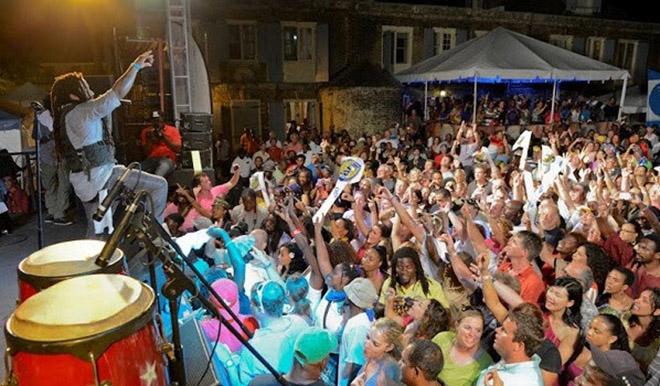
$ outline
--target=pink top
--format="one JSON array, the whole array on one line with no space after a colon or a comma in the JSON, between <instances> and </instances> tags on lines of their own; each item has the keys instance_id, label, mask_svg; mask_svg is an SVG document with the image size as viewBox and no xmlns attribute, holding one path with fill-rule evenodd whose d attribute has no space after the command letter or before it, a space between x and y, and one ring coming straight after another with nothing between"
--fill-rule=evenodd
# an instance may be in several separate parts
<instances>
[{"instance_id":1,"label":"pink top","mask_svg":"<svg viewBox=\"0 0 660 386\"><path fill-rule=\"evenodd\" d=\"M214 202L216 197L221 196L225 196L229 191L229 182L224 184L218 185L211 188L209 192L199 191L196 195L196 200L202 208L211 211ZM202 215L194 208L192 208L185 217L182 227L183 231L187 231L193 228L193 221Z\"/></svg>"}]
</instances>

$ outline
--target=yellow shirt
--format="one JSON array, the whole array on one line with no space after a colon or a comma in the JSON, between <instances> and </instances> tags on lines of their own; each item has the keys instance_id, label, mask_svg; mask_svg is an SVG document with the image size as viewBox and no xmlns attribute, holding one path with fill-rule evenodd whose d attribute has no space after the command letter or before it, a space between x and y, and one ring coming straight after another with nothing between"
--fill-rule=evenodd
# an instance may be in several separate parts
<instances>
[{"instance_id":1,"label":"yellow shirt","mask_svg":"<svg viewBox=\"0 0 660 386\"><path fill-rule=\"evenodd\" d=\"M413 298L430 299L436 299L443 307L447 308L450 306L442 287L439 283L430 277L426 277L429 287L428 295L424 293L421 282L419 280L413 285L405 288L400 285L396 284L395 288L397 296L401 296ZM384 282L381 291L379 303L386 304L386 294L391 285L391 278L387 278Z\"/></svg>"}]
</instances>

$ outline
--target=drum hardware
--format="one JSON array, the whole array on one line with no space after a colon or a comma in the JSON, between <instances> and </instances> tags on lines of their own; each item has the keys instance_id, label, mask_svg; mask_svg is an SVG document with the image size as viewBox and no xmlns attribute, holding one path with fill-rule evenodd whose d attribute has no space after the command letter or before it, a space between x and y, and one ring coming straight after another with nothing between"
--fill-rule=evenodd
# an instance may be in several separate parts
<instances>
[{"instance_id":1,"label":"drum hardware","mask_svg":"<svg viewBox=\"0 0 660 386\"><path fill-rule=\"evenodd\" d=\"M2 383L2 386L18 386L18 382L11 368L10 361L10 356L11 352L10 348L6 348L4 355L4 362L5 376Z\"/></svg>"},{"instance_id":2,"label":"drum hardware","mask_svg":"<svg viewBox=\"0 0 660 386\"><path fill-rule=\"evenodd\" d=\"M159 348L160 352L166 355L170 361L174 361L175 360L174 351L174 345L170 342L165 342L161 344Z\"/></svg>"},{"instance_id":3,"label":"drum hardware","mask_svg":"<svg viewBox=\"0 0 660 386\"><path fill-rule=\"evenodd\" d=\"M137 240L144 244L150 255L160 260L167 279L161 290L164 296L168 298L172 328L172 340L174 359L170 361L170 379L173 385L186 385L185 370L178 317L179 299L183 292L188 292L198 298L203 307L217 319L235 336L242 342L243 346L251 352L283 386L289 384L279 373L248 341L252 335L243 324L238 322L248 339L222 316L210 300L205 297L197 296L198 292L195 282L184 273L182 268L177 263L188 267L194 274L196 279L206 287L209 292L235 321L240 320L211 286L204 277L188 258L184 255L176 242L165 231L156 218L147 209L142 199L146 196L150 198L145 191L139 191L130 206L140 204L140 215L141 221L129 221L125 219L121 220L130 223L127 227ZM110 239L123 237L113 234ZM124 215L133 217L134 213ZM164 246L169 243L170 249ZM119 230L119 226L115 231Z\"/></svg>"},{"instance_id":4,"label":"drum hardware","mask_svg":"<svg viewBox=\"0 0 660 386\"><path fill-rule=\"evenodd\" d=\"M93 375L95 382L95 386L112 386L112 383L109 381L100 381L98 373L98 368L96 359L93 353L89 352L89 360L90 360L93 373Z\"/></svg>"},{"instance_id":5,"label":"drum hardware","mask_svg":"<svg viewBox=\"0 0 660 386\"><path fill-rule=\"evenodd\" d=\"M91 365L93 373L93 377L95 382L95 386L100 386L100 383L97 366L96 359L93 353L89 352L89 358Z\"/></svg>"}]
</instances>

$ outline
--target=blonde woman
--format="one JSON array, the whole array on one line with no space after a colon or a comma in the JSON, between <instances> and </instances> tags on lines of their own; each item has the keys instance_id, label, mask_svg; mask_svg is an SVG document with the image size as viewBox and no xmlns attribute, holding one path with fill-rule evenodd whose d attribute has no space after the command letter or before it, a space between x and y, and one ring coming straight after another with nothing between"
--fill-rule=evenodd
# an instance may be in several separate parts
<instances>
[{"instance_id":1,"label":"blonde woman","mask_svg":"<svg viewBox=\"0 0 660 386\"><path fill-rule=\"evenodd\" d=\"M398 362L401 357L402 347L402 336L403 330L397 323L389 319L381 318L376 321L372 326L367 336L364 351L366 362L360 370L357 376L351 384L351 386L380 386L399 385L401 380L401 371Z\"/></svg>"}]
</instances>

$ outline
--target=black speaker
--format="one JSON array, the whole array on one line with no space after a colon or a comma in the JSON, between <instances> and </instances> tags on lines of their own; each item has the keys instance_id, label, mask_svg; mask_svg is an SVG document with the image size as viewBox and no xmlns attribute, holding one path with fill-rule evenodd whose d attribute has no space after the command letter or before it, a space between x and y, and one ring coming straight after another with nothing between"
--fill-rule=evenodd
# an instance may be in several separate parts
<instances>
[{"instance_id":1,"label":"black speaker","mask_svg":"<svg viewBox=\"0 0 660 386\"><path fill-rule=\"evenodd\" d=\"M180 325L180 330L181 342L183 350L187 385L216 386L221 384L220 379L221 370L215 361L210 361L209 370L204 374L211 357L210 346L207 342L199 323L193 316Z\"/></svg>"},{"instance_id":2,"label":"black speaker","mask_svg":"<svg viewBox=\"0 0 660 386\"><path fill-rule=\"evenodd\" d=\"M181 164L183 168L193 168L192 153L194 151L199 151L200 155L201 165L202 169L213 168L212 157L212 153L210 149L205 150L183 150L181 153Z\"/></svg>"},{"instance_id":3,"label":"black speaker","mask_svg":"<svg viewBox=\"0 0 660 386\"><path fill-rule=\"evenodd\" d=\"M181 113L181 127L182 131L204 132L208 132L212 131L212 115L205 113Z\"/></svg>"},{"instance_id":4,"label":"black speaker","mask_svg":"<svg viewBox=\"0 0 660 386\"><path fill-rule=\"evenodd\" d=\"M212 132L203 132L185 131L181 133L182 139L182 144L183 150L206 150L211 149L213 145L212 136Z\"/></svg>"},{"instance_id":5,"label":"black speaker","mask_svg":"<svg viewBox=\"0 0 660 386\"><path fill-rule=\"evenodd\" d=\"M183 186L191 186L194 176L194 170L190 168L186 168L182 169L176 169L169 175L167 179L170 186L175 186L177 183ZM208 175L211 180L211 184L215 185L215 169L205 168L201 171Z\"/></svg>"}]
</instances>

